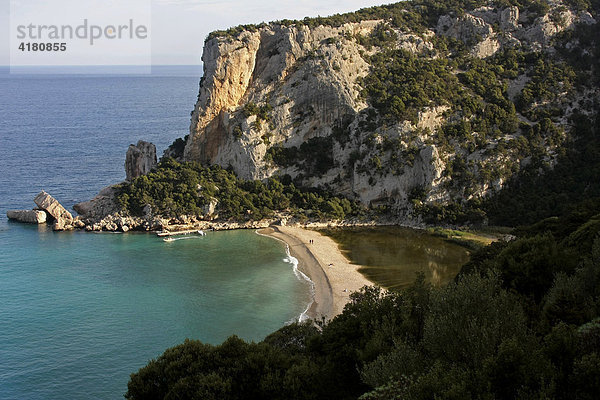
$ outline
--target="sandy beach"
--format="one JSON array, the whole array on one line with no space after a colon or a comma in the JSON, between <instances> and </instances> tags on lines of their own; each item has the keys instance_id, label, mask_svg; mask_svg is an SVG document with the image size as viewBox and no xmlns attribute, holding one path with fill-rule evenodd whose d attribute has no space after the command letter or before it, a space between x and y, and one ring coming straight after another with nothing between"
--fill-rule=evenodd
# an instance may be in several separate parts
<instances>
[{"instance_id":1,"label":"sandy beach","mask_svg":"<svg viewBox=\"0 0 600 400\"><path fill-rule=\"evenodd\" d=\"M276 226L271 228L261 229L259 233L271 236L282 240L288 244L292 256L298 259L298 268L312 280L315 286L314 302L308 312L309 317L316 319L330 319L341 313L345 305L349 300L350 293L358 290L365 285L373 285L358 270L359 266L351 264L340 251L337 244L332 239L317 232L297 227Z\"/></svg>"}]
</instances>

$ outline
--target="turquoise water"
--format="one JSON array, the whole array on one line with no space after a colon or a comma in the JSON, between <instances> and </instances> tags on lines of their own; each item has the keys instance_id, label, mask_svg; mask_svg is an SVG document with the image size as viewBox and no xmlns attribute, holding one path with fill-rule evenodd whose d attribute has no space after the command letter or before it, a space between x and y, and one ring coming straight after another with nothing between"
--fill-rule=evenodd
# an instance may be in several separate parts
<instances>
[{"instance_id":1,"label":"turquoise water","mask_svg":"<svg viewBox=\"0 0 600 400\"><path fill-rule=\"evenodd\" d=\"M103 187L124 179L123 163L127 146L142 138L155 142L160 153L173 140L186 134L189 126L189 113L196 99L200 74L198 67L163 67L148 76L74 75L0 75L0 400L73 399L122 399L130 375L169 347L191 338L215 344L234 334L248 340L258 340L301 314L310 300L309 285L295 276L283 244L250 231L216 232L167 243L151 234L54 233L45 226L39 227L7 222L5 215L6 209L34 207L32 199L43 188L69 208L77 202L89 199Z\"/></svg>"},{"instance_id":2,"label":"turquoise water","mask_svg":"<svg viewBox=\"0 0 600 400\"><path fill-rule=\"evenodd\" d=\"M300 315L309 301L307 285L294 276L291 263L285 261L284 244L249 231L211 232L205 237L193 236L167 243L151 234L128 234L54 233L47 228L23 227L0 232L0 239L5 246L0 256L0 328L0 399L116 399L125 392L128 376L164 350L190 337L217 344L232 334L256 341Z\"/></svg>"}]
</instances>

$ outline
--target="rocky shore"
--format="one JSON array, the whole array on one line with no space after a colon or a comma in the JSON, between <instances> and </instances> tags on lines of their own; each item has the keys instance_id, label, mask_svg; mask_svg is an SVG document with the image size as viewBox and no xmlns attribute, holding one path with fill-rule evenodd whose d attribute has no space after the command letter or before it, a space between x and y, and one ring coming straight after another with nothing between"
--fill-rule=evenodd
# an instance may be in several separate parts
<instances>
[{"instance_id":1,"label":"rocky shore","mask_svg":"<svg viewBox=\"0 0 600 400\"><path fill-rule=\"evenodd\" d=\"M32 210L8 210L6 214L9 219L15 220L20 222L41 224L48 222L53 223L53 230L67 230L72 228L74 221L72 214L68 211L54 198L49 194L42 190L33 200L37 207Z\"/></svg>"},{"instance_id":2,"label":"rocky shore","mask_svg":"<svg viewBox=\"0 0 600 400\"><path fill-rule=\"evenodd\" d=\"M93 200L76 204L72 207L80 214L74 217L53 197L45 191L41 191L34 200L38 208L31 210L7 210L7 218L21 222L42 224L51 222L55 231L83 230L92 232L167 231L171 232L194 229L207 230L259 229L271 226L289 226L309 228L320 228L389 225L400 225L421 228L426 226L415 221L382 219L378 220L371 220L353 219L338 221L323 221L299 220L288 214L280 213L273 218L259 220L239 221L212 219L206 219L193 215L183 215L173 218L153 214L151 207L147 206L144 210L144 216L131 216L120 210L115 200L116 186L111 186L103 189Z\"/></svg>"},{"instance_id":3,"label":"rocky shore","mask_svg":"<svg viewBox=\"0 0 600 400\"><path fill-rule=\"evenodd\" d=\"M410 220L400 217L394 219L384 218L375 220L353 219L337 221L300 220L287 213L277 213L274 217L260 220L236 221L219 219L215 203L210 205L203 216L191 215L182 215L175 217L168 217L155 213L150 205L146 205L141 216L131 216L119 206L117 199L119 183L103 189L91 200L75 204L72 208L79 214L74 216L53 197L43 190L35 197L34 201L37 207L32 210L10 210L6 213L9 219L27 223L52 223L55 231L81 230L96 232L162 231L207 230L259 229L271 226L288 226L310 228L392 225L400 225L421 228L425 227L420 221ZM125 165L127 180L146 174L156 167L156 147L151 143L140 141L135 145L130 145L127 151Z\"/></svg>"}]
</instances>

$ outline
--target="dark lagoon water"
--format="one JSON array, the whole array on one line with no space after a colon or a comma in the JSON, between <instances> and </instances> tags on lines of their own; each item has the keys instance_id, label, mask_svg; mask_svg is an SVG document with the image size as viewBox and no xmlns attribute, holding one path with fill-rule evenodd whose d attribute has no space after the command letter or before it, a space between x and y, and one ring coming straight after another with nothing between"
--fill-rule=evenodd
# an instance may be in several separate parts
<instances>
[{"instance_id":1,"label":"dark lagoon water","mask_svg":"<svg viewBox=\"0 0 600 400\"><path fill-rule=\"evenodd\" d=\"M364 266L360 270L367 278L383 287L390 288L405 288L414 282L418 272L424 273L426 280L437 286L445 285L456 276L463 264L469 260L469 251L463 247L433 235L425 231L398 227L375 227L373 228L353 228L326 230L322 232L335 239L344 254L350 259L352 263Z\"/></svg>"},{"instance_id":2,"label":"dark lagoon water","mask_svg":"<svg viewBox=\"0 0 600 400\"><path fill-rule=\"evenodd\" d=\"M121 399L130 374L170 347L190 338L217 344L232 334L256 341L300 315L310 301L310 289L306 282L295 275L293 264L282 243L247 231L209 233L206 237L193 236L167 243L150 234L96 234L80 232L56 233L44 226L29 226L6 221L5 210L17 208L32 208L34 195L44 188L70 209L74 203L91 198L100 188L124 179L124 155L129 144L141 139L152 141L161 152L169 143L188 132L190 111L196 99L200 72L199 67L163 67L146 76L108 75L0 75L0 399Z\"/></svg>"}]
</instances>

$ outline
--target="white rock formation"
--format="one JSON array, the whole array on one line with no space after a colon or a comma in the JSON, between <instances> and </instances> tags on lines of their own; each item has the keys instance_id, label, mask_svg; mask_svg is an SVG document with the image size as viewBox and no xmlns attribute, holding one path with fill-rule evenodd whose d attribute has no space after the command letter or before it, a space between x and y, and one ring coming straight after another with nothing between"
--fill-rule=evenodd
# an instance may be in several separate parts
<instances>
[{"instance_id":1,"label":"white rock formation","mask_svg":"<svg viewBox=\"0 0 600 400\"><path fill-rule=\"evenodd\" d=\"M262 178L271 174L262 159L268 147L263 137L269 131L271 144L285 141L290 145L298 145L312 137L329 135L334 124L348 115L352 118L367 105L360 98L354 81L368 72L368 65L362 57L352 35L359 34L367 35L380 21L367 21L362 23L347 24L337 28L320 26L310 30L307 26L291 27L268 25L254 32L244 32L235 38L214 38L206 41L203 54L204 76L197 104L193 113L191 130L184 154L184 159L219 164L225 166L232 165L238 174L245 178ZM269 121L260 121L260 127L255 116L244 116L242 108L248 101L264 107L267 103L273 108Z\"/></svg>"},{"instance_id":2,"label":"white rock formation","mask_svg":"<svg viewBox=\"0 0 600 400\"><path fill-rule=\"evenodd\" d=\"M502 9L495 9L491 7L481 7L460 17L445 15L440 17L437 24L436 33L463 41L471 46L471 54L477 57L484 58L493 55L503 46L512 47L522 45L526 48L537 50L548 46L555 35L567 29L571 29L577 21L588 25L596 22L589 12L581 12L577 15L571 10L562 7L561 2L553 2L547 14L537 18L530 24L521 23L522 18L528 19L529 15L521 12L518 7L513 6ZM497 26L500 31L496 32L492 26Z\"/></svg>"},{"instance_id":3,"label":"white rock formation","mask_svg":"<svg viewBox=\"0 0 600 400\"><path fill-rule=\"evenodd\" d=\"M472 41L478 38L485 38L489 36L494 32L492 26L488 23L485 22L483 18L477 17L470 14L465 14L464 16L456 18L445 16L440 17L437 28L437 32L464 42Z\"/></svg>"},{"instance_id":4,"label":"white rock formation","mask_svg":"<svg viewBox=\"0 0 600 400\"><path fill-rule=\"evenodd\" d=\"M49 194L42 190L34 199L35 204L42 210L46 211L50 216L56 220L63 220L69 223L73 220L71 213L66 210L58 201Z\"/></svg>"},{"instance_id":5,"label":"white rock formation","mask_svg":"<svg viewBox=\"0 0 600 400\"><path fill-rule=\"evenodd\" d=\"M21 222L38 224L42 224L46 222L47 216L46 212L39 210L9 210L6 214L8 218Z\"/></svg>"},{"instance_id":6,"label":"white rock formation","mask_svg":"<svg viewBox=\"0 0 600 400\"><path fill-rule=\"evenodd\" d=\"M417 188L426 188L428 201L448 199L451 183L444 171L449 162L459 156L466 157L471 172L477 174L478 165L500 170L507 161L482 151L474 157L460 153L457 143L439 144L435 139L438 129L451 118L449 105L441 103L428 105L417 111L416 120L376 125L362 92L361 79L369 73L368 57L380 50L361 44L360 36L367 37L384 21L374 20L345 24L338 27L268 24L238 33L212 37L204 43L204 73L197 102L193 111L189 137L184 150L184 160L230 167L243 179L264 179L274 175L289 175L304 185L329 188L339 193L366 203L406 204L411 192ZM445 35L464 42L472 56L488 58L505 48L515 47L530 50L542 50L558 32L569 28L579 21L592 23L593 16L559 7L561 2L552 2L549 14L534 20L529 12L515 7L504 8L482 7L460 16L444 15L439 18L435 30L416 33L396 29L397 40L392 46L432 60L439 56L434 48L435 35ZM289 150L322 138L334 138L326 151L333 161L331 168L321 174L308 172L305 163L281 166L269 158L273 145ZM523 75L505 83L513 100L529 78ZM480 184L477 195L496 189L507 177L502 176L498 185ZM492 149L497 145L491 138L477 146ZM472 132L474 143L479 133Z\"/></svg>"},{"instance_id":7,"label":"white rock formation","mask_svg":"<svg viewBox=\"0 0 600 400\"><path fill-rule=\"evenodd\" d=\"M154 144L140 140L136 145L131 144L128 149L126 155L125 168L127 181L131 181L135 178L148 173L157 166L156 148Z\"/></svg>"}]
</instances>

